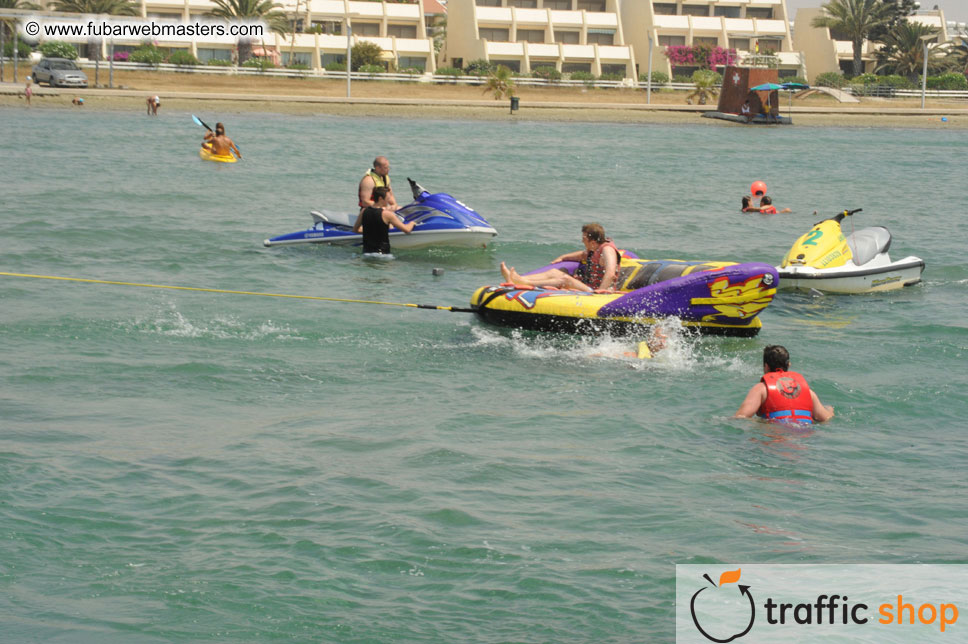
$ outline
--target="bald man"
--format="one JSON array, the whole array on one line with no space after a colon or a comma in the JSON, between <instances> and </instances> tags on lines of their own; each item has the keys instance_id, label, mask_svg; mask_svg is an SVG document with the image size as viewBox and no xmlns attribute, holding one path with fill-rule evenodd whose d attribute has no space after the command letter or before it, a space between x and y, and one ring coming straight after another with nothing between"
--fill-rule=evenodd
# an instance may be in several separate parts
<instances>
[{"instance_id":1,"label":"bald man","mask_svg":"<svg viewBox=\"0 0 968 644\"><path fill-rule=\"evenodd\" d=\"M361 180L358 188L359 208L363 209L374 206L373 189L378 186L387 188L386 207L395 211L399 209L392 190L389 174L390 166L389 160L383 156L377 156L373 162L373 166Z\"/></svg>"}]
</instances>

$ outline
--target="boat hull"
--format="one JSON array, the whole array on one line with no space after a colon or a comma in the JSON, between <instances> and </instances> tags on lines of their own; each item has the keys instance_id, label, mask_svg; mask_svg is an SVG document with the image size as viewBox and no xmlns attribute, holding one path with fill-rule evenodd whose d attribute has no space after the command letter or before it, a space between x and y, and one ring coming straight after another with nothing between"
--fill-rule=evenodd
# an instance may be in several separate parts
<instances>
[{"instance_id":1,"label":"boat hull","mask_svg":"<svg viewBox=\"0 0 968 644\"><path fill-rule=\"evenodd\" d=\"M858 267L851 262L843 266L830 269L819 269L803 266L791 266L777 269L780 281L779 288L807 291L813 290L836 294L858 294L891 291L919 283L925 265L923 259L912 256L899 261Z\"/></svg>"},{"instance_id":2,"label":"boat hull","mask_svg":"<svg viewBox=\"0 0 968 644\"><path fill-rule=\"evenodd\" d=\"M471 227L462 229L428 230L424 231L416 230L409 235L398 231L390 231L389 237L392 249L417 249L441 246L476 248L486 247L498 233L493 228L481 227ZM362 246L362 235L353 233L349 230L343 231L330 228L311 228L306 230L265 240L263 245L267 247L306 244L319 244L339 246Z\"/></svg>"},{"instance_id":3,"label":"boat hull","mask_svg":"<svg viewBox=\"0 0 968 644\"><path fill-rule=\"evenodd\" d=\"M664 318L675 317L686 327L704 334L749 337L755 336L763 326L758 314L772 301L778 279L775 267L759 263L737 264L717 264L715 268L690 272L689 268L702 268L710 263L623 259L623 272L632 269L632 276L622 280L623 284L635 283L637 274L652 282L639 288L611 293L596 293L511 285L481 287L472 296L471 305L484 320L494 324L526 329L594 334L604 333L619 334L639 333ZM658 279L670 273L679 275L668 279Z\"/></svg>"}]
</instances>

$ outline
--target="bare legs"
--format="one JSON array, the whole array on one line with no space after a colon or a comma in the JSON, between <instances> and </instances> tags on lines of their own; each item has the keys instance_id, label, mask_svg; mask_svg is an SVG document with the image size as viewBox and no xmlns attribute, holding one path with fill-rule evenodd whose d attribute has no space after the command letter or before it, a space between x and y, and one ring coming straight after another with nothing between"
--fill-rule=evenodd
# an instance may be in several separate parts
<instances>
[{"instance_id":1,"label":"bare legs","mask_svg":"<svg viewBox=\"0 0 968 644\"><path fill-rule=\"evenodd\" d=\"M592 289L581 281L558 269L551 269L539 273L522 276L512 267L507 267L505 263L501 261L501 271L505 281L520 285L543 286L552 286L557 288L590 292Z\"/></svg>"}]
</instances>

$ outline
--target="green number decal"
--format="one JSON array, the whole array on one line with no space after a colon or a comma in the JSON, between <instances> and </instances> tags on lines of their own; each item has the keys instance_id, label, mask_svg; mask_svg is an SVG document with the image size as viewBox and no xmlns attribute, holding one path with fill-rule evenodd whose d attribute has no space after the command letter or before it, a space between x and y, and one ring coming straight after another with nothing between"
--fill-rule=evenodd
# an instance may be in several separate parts
<instances>
[{"instance_id":1,"label":"green number decal","mask_svg":"<svg viewBox=\"0 0 968 644\"><path fill-rule=\"evenodd\" d=\"M823 236L823 231L819 230L813 230L809 235L802 245L807 245L816 246L819 238Z\"/></svg>"}]
</instances>

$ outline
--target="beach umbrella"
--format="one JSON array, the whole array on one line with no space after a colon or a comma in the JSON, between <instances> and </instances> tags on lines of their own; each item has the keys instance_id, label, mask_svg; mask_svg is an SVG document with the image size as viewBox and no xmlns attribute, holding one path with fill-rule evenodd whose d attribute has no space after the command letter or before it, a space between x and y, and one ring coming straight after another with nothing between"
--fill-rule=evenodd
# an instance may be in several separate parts
<instances>
[{"instance_id":1,"label":"beach umbrella","mask_svg":"<svg viewBox=\"0 0 968 644\"><path fill-rule=\"evenodd\" d=\"M782 85L782 89L790 92L789 104L791 117L792 119L792 97L794 92L809 89L811 87L807 84L796 82L787 82Z\"/></svg>"},{"instance_id":2,"label":"beach umbrella","mask_svg":"<svg viewBox=\"0 0 968 644\"><path fill-rule=\"evenodd\" d=\"M785 89L783 85L781 85L774 83L765 83L760 85L750 88L751 90L756 91L771 91Z\"/></svg>"}]
</instances>

